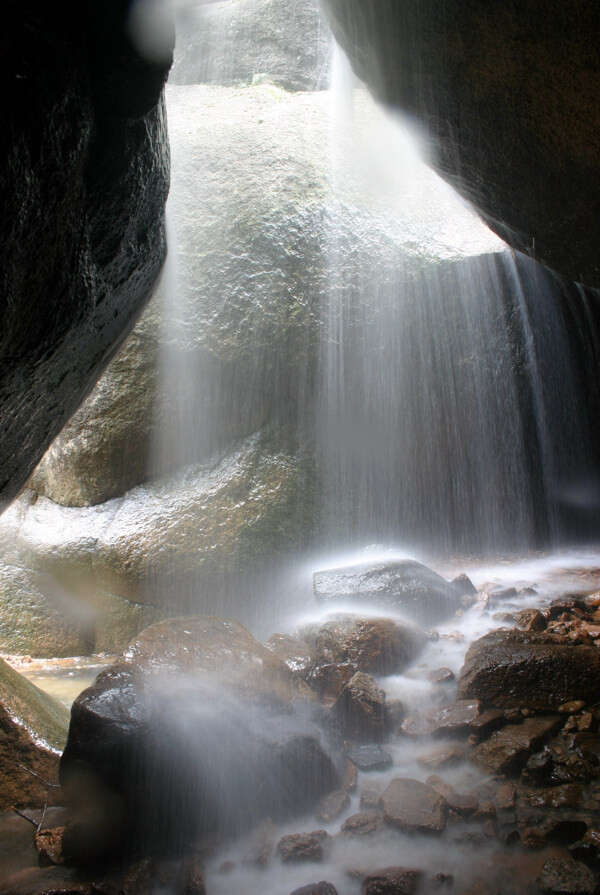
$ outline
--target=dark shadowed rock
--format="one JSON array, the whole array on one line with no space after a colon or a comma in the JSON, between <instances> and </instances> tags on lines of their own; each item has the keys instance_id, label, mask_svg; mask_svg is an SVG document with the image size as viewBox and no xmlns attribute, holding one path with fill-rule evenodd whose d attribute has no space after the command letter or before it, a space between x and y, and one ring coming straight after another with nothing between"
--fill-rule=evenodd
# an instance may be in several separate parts
<instances>
[{"instance_id":1,"label":"dark shadowed rock","mask_svg":"<svg viewBox=\"0 0 600 895\"><path fill-rule=\"evenodd\" d=\"M368 874L363 880L361 891L364 895L415 895L419 887L423 875L421 871L407 869L400 867L388 867Z\"/></svg>"},{"instance_id":2,"label":"dark shadowed rock","mask_svg":"<svg viewBox=\"0 0 600 895\"><path fill-rule=\"evenodd\" d=\"M525 765L530 754L538 749L562 725L559 718L528 718L518 725L510 725L493 733L488 740L478 746L472 753L471 760L484 771L491 774L518 774Z\"/></svg>"},{"instance_id":3,"label":"dark shadowed rock","mask_svg":"<svg viewBox=\"0 0 600 895\"><path fill-rule=\"evenodd\" d=\"M342 689L333 708L336 718L345 736L354 740L371 742L383 739L385 728L385 692L379 687L371 676L358 671Z\"/></svg>"},{"instance_id":4,"label":"dark shadowed rock","mask_svg":"<svg viewBox=\"0 0 600 895\"><path fill-rule=\"evenodd\" d=\"M108 361L136 320L155 282L166 253L164 210L169 180L169 154L162 90L170 66L173 35L167 35L161 59L148 60L135 48L127 32L127 3L86 3L75 16L68 2L23 4L9 0L0 11L4 63L2 71L3 120L0 243L2 266L0 276L0 508L17 494L46 449L91 388Z\"/></svg>"},{"instance_id":5,"label":"dark shadowed rock","mask_svg":"<svg viewBox=\"0 0 600 895\"><path fill-rule=\"evenodd\" d=\"M0 811L12 807L44 807L48 801L56 803L59 799L59 791L54 788L48 789L44 780L56 786L57 781L59 758L67 738L68 712L63 706L37 688L5 662L0 659L0 763L2 770L0 785Z\"/></svg>"},{"instance_id":6,"label":"dark shadowed rock","mask_svg":"<svg viewBox=\"0 0 600 895\"><path fill-rule=\"evenodd\" d=\"M590 211L600 208L600 167L597 159L598 123L595 111L600 93L596 64L596 44L600 23L597 3L579 0L567 7L558 0L537 0L523 4L463 4L461 0L397 3L393 0L326 0L334 34L349 55L356 72L386 104L398 105L426 127L434 151L432 161L438 171L478 208L492 228L516 248L535 257L569 277L595 287L600 286L600 267L597 254L598 232L590 223Z\"/></svg>"},{"instance_id":7,"label":"dark shadowed rock","mask_svg":"<svg viewBox=\"0 0 600 895\"><path fill-rule=\"evenodd\" d=\"M429 568L415 561L404 561L362 565L316 572L313 576L314 593L318 602L352 602L361 605L393 608L420 623L428 623L437 621L452 614L460 606L460 593L455 587Z\"/></svg>"},{"instance_id":8,"label":"dark shadowed rock","mask_svg":"<svg viewBox=\"0 0 600 895\"><path fill-rule=\"evenodd\" d=\"M0 895L94 895L91 882L81 881L75 870L62 867L50 867L41 869L33 868L20 871L0 882Z\"/></svg>"},{"instance_id":9,"label":"dark shadowed rock","mask_svg":"<svg viewBox=\"0 0 600 895\"><path fill-rule=\"evenodd\" d=\"M93 792L98 793L98 807L90 825L113 836L101 845L107 851L120 845L134 849L149 841L158 849L188 840L192 833L230 834L267 815L275 820L314 808L319 799L340 784L336 771L321 743L318 731L307 723L313 697L304 684L296 682L288 667L236 623L213 618L187 618L154 625L133 642L118 662L105 672L74 702L67 745L61 763L61 781L89 812L95 807Z\"/></svg>"},{"instance_id":10,"label":"dark shadowed rock","mask_svg":"<svg viewBox=\"0 0 600 895\"><path fill-rule=\"evenodd\" d=\"M445 801L432 787L418 781L407 778L395 778L382 794L380 803L387 821L402 830L408 832L441 833L445 826Z\"/></svg>"},{"instance_id":11,"label":"dark shadowed rock","mask_svg":"<svg viewBox=\"0 0 600 895\"><path fill-rule=\"evenodd\" d=\"M488 704L504 707L526 707L537 712L556 711L563 703L580 698L592 703L600 698L600 651L596 647L581 645L575 646L557 635L501 629L485 636L470 646L461 672L458 693L460 698L477 698Z\"/></svg>"}]
</instances>

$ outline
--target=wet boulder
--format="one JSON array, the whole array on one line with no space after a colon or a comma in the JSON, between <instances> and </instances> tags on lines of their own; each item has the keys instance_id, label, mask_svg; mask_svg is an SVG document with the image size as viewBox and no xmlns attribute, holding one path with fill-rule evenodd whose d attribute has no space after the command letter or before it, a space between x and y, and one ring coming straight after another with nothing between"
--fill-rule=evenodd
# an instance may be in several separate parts
<instances>
[{"instance_id":1,"label":"wet boulder","mask_svg":"<svg viewBox=\"0 0 600 895\"><path fill-rule=\"evenodd\" d=\"M257 641L240 624L206 616L162 622L149 628L73 704L68 740L60 767L61 780L72 800L81 806L84 819L91 812L90 831L94 833L92 848L107 852L122 846L134 851L149 843L158 848L172 848L194 835L235 833L265 816L282 819L313 808L324 795L339 786L338 774L310 719L313 697L302 682L297 683L287 666Z\"/></svg>"},{"instance_id":2,"label":"wet boulder","mask_svg":"<svg viewBox=\"0 0 600 895\"><path fill-rule=\"evenodd\" d=\"M445 826L445 800L431 786L409 778L395 778L383 793L380 802L387 822L406 832L435 833L441 833Z\"/></svg>"},{"instance_id":3,"label":"wet boulder","mask_svg":"<svg viewBox=\"0 0 600 895\"><path fill-rule=\"evenodd\" d=\"M327 842L330 838L325 830L318 830L313 832L292 834L286 835L281 838L277 846L277 851L283 863L316 862L320 862L325 858Z\"/></svg>"},{"instance_id":4,"label":"wet boulder","mask_svg":"<svg viewBox=\"0 0 600 895\"><path fill-rule=\"evenodd\" d=\"M530 755L538 750L550 736L560 728L561 724L560 718L527 718L520 724L507 726L494 732L488 740L476 747L471 756L473 763L485 772L491 774L517 774L524 768Z\"/></svg>"},{"instance_id":5,"label":"wet boulder","mask_svg":"<svg viewBox=\"0 0 600 895\"><path fill-rule=\"evenodd\" d=\"M61 800L57 787L59 758L67 738L68 712L63 706L37 688L5 662L0 659L0 764L3 768L0 783L0 811L12 807L43 807Z\"/></svg>"},{"instance_id":6,"label":"wet boulder","mask_svg":"<svg viewBox=\"0 0 600 895\"><path fill-rule=\"evenodd\" d=\"M425 635L414 625L385 618L363 618L350 615L339 615L320 625L310 625L300 630L297 635L308 644L315 658L308 678L310 685L321 691L330 688L336 696L335 687L341 688L345 682L339 670L346 670L346 681L356 672L382 675L400 672L416 658L425 643Z\"/></svg>"},{"instance_id":7,"label":"wet boulder","mask_svg":"<svg viewBox=\"0 0 600 895\"><path fill-rule=\"evenodd\" d=\"M552 858L544 863L540 874L537 880L538 885L541 891L550 895L594 895L598 890L598 881L594 873L582 863L569 858Z\"/></svg>"},{"instance_id":8,"label":"wet boulder","mask_svg":"<svg viewBox=\"0 0 600 895\"><path fill-rule=\"evenodd\" d=\"M363 607L392 609L420 623L433 623L447 617L460 607L461 590L427 567L413 560L404 560L374 564L369 564L319 571L313 575L313 587L316 600L320 603L336 602L346 604L358 604Z\"/></svg>"},{"instance_id":9,"label":"wet boulder","mask_svg":"<svg viewBox=\"0 0 600 895\"><path fill-rule=\"evenodd\" d=\"M309 673L314 661L314 656L310 647L303 641L297 638L284 634L276 633L265 642L265 646L281 659L284 661L293 674L305 679Z\"/></svg>"},{"instance_id":10,"label":"wet boulder","mask_svg":"<svg viewBox=\"0 0 600 895\"><path fill-rule=\"evenodd\" d=\"M372 677L362 672L357 672L342 689L333 708L336 719L345 736L353 740L371 742L380 741L384 738L386 716L385 709L385 693L376 683Z\"/></svg>"},{"instance_id":11,"label":"wet boulder","mask_svg":"<svg viewBox=\"0 0 600 895\"><path fill-rule=\"evenodd\" d=\"M526 708L539 713L555 711L564 703L578 698L594 704L600 697L600 651L594 646L574 645L565 638L544 632L529 632L502 629L488 634L470 646L461 672L458 691L459 699L478 698L484 703L504 708Z\"/></svg>"}]
</instances>

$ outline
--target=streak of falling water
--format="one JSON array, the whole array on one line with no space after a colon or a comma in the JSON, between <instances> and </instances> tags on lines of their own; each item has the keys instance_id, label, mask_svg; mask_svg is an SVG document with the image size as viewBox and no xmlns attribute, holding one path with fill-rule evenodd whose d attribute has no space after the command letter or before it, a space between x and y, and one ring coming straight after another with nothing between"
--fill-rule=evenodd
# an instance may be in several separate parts
<instances>
[{"instance_id":1,"label":"streak of falling water","mask_svg":"<svg viewBox=\"0 0 600 895\"><path fill-rule=\"evenodd\" d=\"M365 165L366 201L375 202L382 191L406 228L396 266L387 269L380 258L365 258L358 276L352 277L340 237L339 204L333 204L328 244L330 286L325 302L325 337L321 342L319 419L317 429L330 537L347 546L381 539L409 543L432 552L520 550L564 541L570 516L564 500L567 483L590 464L591 446L581 422L585 415L571 370L574 362L563 312L565 297L560 283L540 266L497 245L477 247L465 208L457 221L466 233L443 231L445 184L438 184L438 214L432 211L417 147L405 124L380 111L366 139L356 132L356 88L341 62L333 66L337 77L331 133L332 193L340 195L349 165ZM363 158L347 160L347 144L363 153ZM427 227L419 233L419 217L428 215ZM410 242L411 226L418 240Z\"/></svg>"}]
</instances>

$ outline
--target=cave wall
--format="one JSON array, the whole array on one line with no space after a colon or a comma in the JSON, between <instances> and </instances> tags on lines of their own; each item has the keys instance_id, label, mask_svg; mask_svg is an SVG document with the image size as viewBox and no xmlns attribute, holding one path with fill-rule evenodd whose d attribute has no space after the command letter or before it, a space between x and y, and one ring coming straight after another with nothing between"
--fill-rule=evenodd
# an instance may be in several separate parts
<instances>
[{"instance_id":1,"label":"cave wall","mask_svg":"<svg viewBox=\"0 0 600 895\"><path fill-rule=\"evenodd\" d=\"M17 494L49 444L80 404L136 320L152 290L166 255L164 207L169 186L169 150L162 90L172 61L169 50L150 60L137 51L128 31L128 2L117 0L84 3L5 0L0 10L1 57L0 70L0 200L3 210L0 226L0 511Z\"/></svg>"},{"instance_id":2,"label":"cave wall","mask_svg":"<svg viewBox=\"0 0 600 895\"><path fill-rule=\"evenodd\" d=\"M466 0L324 0L334 35L350 57L354 69L380 99L407 112L424 129L434 167L476 206L490 226L511 245L573 280L600 288L600 162L600 68L598 52L600 33L600 5L593 0L575 0L568 4L555 0L490 0L484 4Z\"/></svg>"}]
</instances>

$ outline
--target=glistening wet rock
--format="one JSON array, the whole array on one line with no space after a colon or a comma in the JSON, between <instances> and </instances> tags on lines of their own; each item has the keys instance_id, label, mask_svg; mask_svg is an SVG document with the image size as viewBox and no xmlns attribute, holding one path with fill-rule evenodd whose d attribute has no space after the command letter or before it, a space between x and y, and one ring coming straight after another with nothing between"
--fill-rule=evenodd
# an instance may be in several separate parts
<instances>
[{"instance_id":1,"label":"glistening wet rock","mask_svg":"<svg viewBox=\"0 0 600 895\"><path fill-rule=\"evenodd\" d=\"M486 704L509 708L524 707L540 713L558 710L561 705L571 700L582 699L592 703L600 699L600 650L593 646L573 645L565 638L544 632L540 633L501 629L488 634L471 645L461 672L458 691L459 698L477 698Z\"/></svg>"},{"instance_id":2,"label":"glistening wet rock","mask_svg":"<svg viewBox=\"0 0 600 895\"><path fill-rule=\"evenodd\" d=\"M277 852L284 863L313 862L319 862L323 860L325 855L325 847L329 836L323 829L308 833L301 833L285 835L280 840L277 846Z\"/></svg>"},{"instance_id":3,"label":"glistening wet rock","mask_svg":"<svg viewBox=\"0 0 600 895\"><path fill-rule=\"evenodd\" d=\"M540 874L537 880L538 885L541 891L550 895L594 895L598 890L598 881L593 872L583 864L568 858L552 858L544 863Z\"/></svg>"},{"instance_id":4,"label":"glistening wet rock","mask_svg":"<svg viewBox=\"0 0 600 895\"><path fill-rule=\"evenodd\" d=\"M337 891L333 885L325 881L322 881L317 883L307 885L297 889L292 892L291 895L338 895Z\"/></svg>"},{"instance_id":5,"label":"glistening wet rock","mask_svg":"<svg viewBox=\"0 0 600 895\"><path fill-rule=\"evenodd\" d=\"M528 718L518 725L510 725L493 733L488 740L476 747L471 756L472 762L487 773L494 774L518 774L525 765L530 754L538 750L549 737L561 727L561 721L557 718L541 718Z\"/></svg>"},{"instance_id":6,"label":"glistening wet rock","mask_svg":"<svg viewBox=\"0 0 600 895\"><path fill-rule=\"evenodd\" d=\"M382 740L385 732L385 694L372 677L361 672L357 672L342 689L333 708L336 719L344 735L352 740L374 742Z\"/></svg>"},{"instance_id":7,"label":"glistening wet rock","mask_svg":"<svg viewBox=\"0 0 600 895\"><path fill-rule=\"evenodd\" d=\"M364 565L319 571L312 576L315 596L318 602L347 602L368 606L395 608L420 623L432 623L452 614L460 605L460 590L426 566L412 560Z\"/></svg>"},{"instance_id":8,"label":"glistening wet rock","mask_svg":"<svg viewBox=\"0 0 600 895\"><path fill-rule=\"evenodd\" d=\"M338 775L309 718L313 699L305 684L297 683L287 666L257 641L241 625L215 618L190 618L161 623L146 630L111 668L101 674L73 705L68 740L60 765L61 781L91 816L90 833L97 838L97 848L106 852L122 847L134 851L150 844L154 849L171 848L197 834L231 834L268 815L277 820L314 807L319 799L339 785Z\"/></svg>"}]
</instances>

